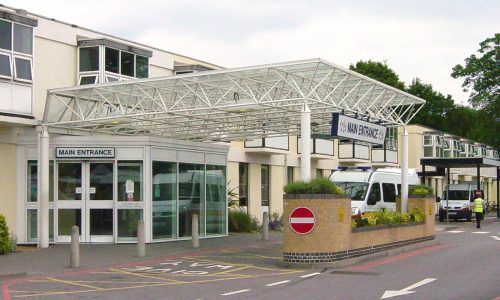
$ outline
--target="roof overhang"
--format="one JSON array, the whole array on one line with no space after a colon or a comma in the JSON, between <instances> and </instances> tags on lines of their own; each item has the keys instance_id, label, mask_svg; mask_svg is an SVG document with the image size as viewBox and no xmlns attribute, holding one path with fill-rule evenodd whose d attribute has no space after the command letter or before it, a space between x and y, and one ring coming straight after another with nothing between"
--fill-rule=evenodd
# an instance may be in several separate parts
<instances>
[{"instance_id":1,"label":"roof overhang","mask_svg":"<svg viewBox=\"0 0 500 300\"><path fill-rule=\"evenodd\" d=\"M496 167L496 168L500 167L500 161L486 158L422 158L420 161L421 165L429 166L433 166L439 168L476 168L477 166L482 167Z\"/></svg>"},{"instance_id":2,"label":"roof overhang","mask_svg":"<svg viewBox=\"0 0 500 300\"><path fill-rule=\"evenodd\" d=\"M44 114L43 125L61 129L68 134L97 133L121 135L141 135L162 136L177 139L227 141L252 139L271 136L300 135L300 115L305 102L311 110L311 134L331 134L331 113L336 112L392 127L406 125L426 102L422 99L321 59L306 60L231 69L226 69L183 75L135 80L104 84L49 90Z\"/></svg>"}]
</instances>

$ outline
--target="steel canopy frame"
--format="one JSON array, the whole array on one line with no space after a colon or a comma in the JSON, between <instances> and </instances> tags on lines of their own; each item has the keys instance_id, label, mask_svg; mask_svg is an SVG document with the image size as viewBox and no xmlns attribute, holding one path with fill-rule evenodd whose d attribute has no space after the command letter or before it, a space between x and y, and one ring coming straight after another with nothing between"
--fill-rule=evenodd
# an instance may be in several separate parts
<instances>
[{"instance_id":1,"label":"steel canopy frame","mask_svg":"<svg viewBox=\"0 0 500 300\"><path fill-rule=\"evenodd\" d=\"M424 100L374 80L321 59L306 60L172 76L49 90L42 124L47 127L63 129L69 134L96 133L120 135L143 135L160 136L183 140L216 141L248 140L264 137L290 135L300 135L300 116L304 104L308 105L311 112L311 134L331 134L331 112L338 112L391 127L406 125L422 107Z\"/></svg>"}]
</instances>

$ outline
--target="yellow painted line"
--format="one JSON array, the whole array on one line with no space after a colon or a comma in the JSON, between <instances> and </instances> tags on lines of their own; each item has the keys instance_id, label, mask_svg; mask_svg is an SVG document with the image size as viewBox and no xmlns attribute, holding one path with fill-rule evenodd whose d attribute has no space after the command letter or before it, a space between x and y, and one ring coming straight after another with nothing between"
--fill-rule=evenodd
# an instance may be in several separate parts
<instances>
[{"instance_id":1,"label":"yellow painted line","mask_svg":"<svg viewBox=\"0 0 500 300\"><path fill-rule=\"evenodd\" d=\"M54 278L48 277L46 278L52 281L63 283L71 285L75 285L77 286L84 287L96 290L101 290L102 288L89 285L82 284L71 281L68 281Z\"/></svg>"},{"instance_id":2,"label":"yellow painted line","mask_svg":"<svg viewBox=\"0 0 500 300\"><path fill-rule=\"evenodd\" d=\"M130 284L151 284L160 283L157 281L121 281L117 279L118 280L76 280L71 282L80 283L90 283L88 284L97 283L111 283ZM47 280L38 280L35 282L40 283L46 283L51 282L53 281Z\"/></svg>"},{"instance_id":3,"label":"yellow painted line","mask_svg":"<svg viewBox=\"0 0 500 300\"><path fill-rule=\"evenodd\" d=\"M253 265L245 264L237 264L220 261L205 259L197 259L202 262L207 262L219 264L234 266L247 267L261 270L274 271L282 271L282 269L270 268L266 268ZM190 259L186 258L184 259L188 259L188 260ZM192 258L193 260L196 258Z\"/></svg>"},{"instance_id":4,"label":"yellow painted line","mask_svg":"<svg viewBox=\"0 0 500 300\"><path fill-rule=\"evenodd\" d=\"M211 274L211 275L216 276L224 275L226 276L231 275L244 276L248 276L250 275L240 274L235 274L233 273L242 270L250 268L245 266L244 267L236 268L237 269L223 271Z\"/></svg>"},{"instance_id":5,"label":"yellow painted line","mask_svg":"<svg viewBox=\"0 0 500 300\"><path fill-rule=\"evenodd\" d=\"M153 279L159 279L157 280L167 281L170 283L185 283L182 281L180 281L172 279L150 275L146 275L146 274L130 272L117 269L110 269L113 271L119 273L135 276Z\"/></svg>"}]
</instances>

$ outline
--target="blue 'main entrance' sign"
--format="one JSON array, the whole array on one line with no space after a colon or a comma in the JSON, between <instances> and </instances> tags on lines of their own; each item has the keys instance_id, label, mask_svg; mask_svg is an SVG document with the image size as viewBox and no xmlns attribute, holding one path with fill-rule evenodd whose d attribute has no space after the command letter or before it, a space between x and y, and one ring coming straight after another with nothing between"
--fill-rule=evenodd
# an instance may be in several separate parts
<instances>
[{"instance_id":1,"label":"blue 'main entrance' sign","mask_svg":"<svg viewBox=\"0 0 500 300\"><path fill-rule=\"evenodd\" d=\"M386 135L387 127L350 117L337 113L332 113L332 126L331 135L334 137L340 137L363 141L374 144L383 144Z\"/></svg>"}]
</instances>

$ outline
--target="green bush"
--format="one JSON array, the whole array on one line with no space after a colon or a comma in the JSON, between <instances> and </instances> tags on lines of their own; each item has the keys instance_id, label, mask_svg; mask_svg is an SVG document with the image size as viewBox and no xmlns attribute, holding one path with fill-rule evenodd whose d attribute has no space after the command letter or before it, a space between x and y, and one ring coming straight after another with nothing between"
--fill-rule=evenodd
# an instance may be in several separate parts
<instances>
[{"instance_id":1,"label":"green bush","mask_svg":"<svg viewBox=\"0 0 500 300\"><path fill-rule=\"evenodd\" d=\"M342 194L342 190L336 185L328 179L323 177L318 177L308 182L298 181L287 184L284 188L285 193L290 194Z\"/></svg>"},{"instance_id":2,"label":"green bush","mask_svg":"<svg viewBox=\"0 0 500 300\"><path fill-rule=\"evenodd\" d=\"M428 196L433 195L433 190L431 187L420 184L421 185L413 185L409 187L409 195L422 196Z\"/></svg>"},{"instance_id":3,"label":"green bush","mask_svg":"<svg viewBox=\"0 0 500 300\"><path fill-rule=\"evenodd\" d=\"M385 225L389 225L406 224L416 222L420 222L425 220L425 214L422 210L418 209L414 209L411 213L403 213L392 211L378 211L373 213L369 213L366 218L360 219L356 219L352 220L351 227L356 228L370 226Z\"/></svg>"},{"instance_id":4,"label":"green bush","mask_svg":"<svg viewBox=\"0 0 500 300\"><path fill-rule=\"evenodd\" d=\"M228 226L230 232L250 232L258 230L259 226L258 222L256 218L252 218L246 213L242 211L229 211L228 216Z\"/></svg>"},{"instance_id":5,"label":"green bush","mask_svg":"<svg viewBox=\"0 0 500 300\"><path fill-rule=\"evenodd\" d=\"M8 227L4 216L0 214L0 254L5 254L11 251L11 244L9 232L9 228Z\"/></svg>"}]
</instances>

